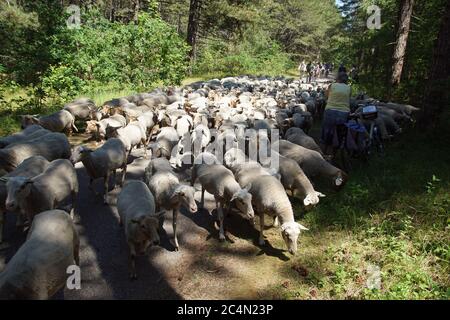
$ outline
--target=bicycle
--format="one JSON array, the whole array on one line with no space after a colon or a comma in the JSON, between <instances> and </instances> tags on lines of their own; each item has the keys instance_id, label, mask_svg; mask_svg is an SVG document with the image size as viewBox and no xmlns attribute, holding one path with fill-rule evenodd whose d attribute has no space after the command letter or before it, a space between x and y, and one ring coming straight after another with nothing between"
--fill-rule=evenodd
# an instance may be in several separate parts
<instances>
[{"instance_id":1,"label":"bicycle","mask_svg":"<svg viewBox=\"0 0 450 320\"><path fill-rule=\"evenodd\" d=\"M376 106L369 104L365 105L357 105L360 107L357 109L361 111L357 112L361 120L365 120L369 122L369 128L368 133L369 133L366 146L366 151L365 151L367 159L374 153L373 150L384 156L384 150L385 150L380 130L376 122L378 116L378 112Z\"/></svg>"},{"instance_id":2,"label":"bicycle","mask_svg":"<svg viewBox=\"0 0 450 320\"><path fill-rule=\"evenodd\" d=\"M338 160L339 158L341 163L340 168L347 172L352 171L352 166L351 159L361 159L366 163L372 154L374 149L378 151L380 154L384 154L384 146L382 142L380 131L376 122L378 114L375 106L363 106L363 107L354 112L349 114L348 118L346 123L337 126L336 129L338 140L338 147L334 150L333 159ZM361 120L369 121L370 124L368 132ZM352 130L353 132L351 144L348 140L349 134L348 130ZM364 135L362 140L360 135Z\"/></svg>"}]
</instances>

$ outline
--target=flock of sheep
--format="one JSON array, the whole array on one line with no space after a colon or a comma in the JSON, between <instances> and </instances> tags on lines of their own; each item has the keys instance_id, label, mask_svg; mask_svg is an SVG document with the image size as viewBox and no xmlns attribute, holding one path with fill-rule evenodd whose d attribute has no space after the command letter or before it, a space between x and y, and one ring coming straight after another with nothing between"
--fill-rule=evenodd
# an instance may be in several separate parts
<instances>
[{"instance_id":1,"label":"flock of sheep","mask_svg":"<svg viewBox=\"0 0 450 320\"><path fill-rule=\"evenodd\" d=\"M0 169L7 173L0 178L0 244L3 239L3 222L5 212L16 214L18 228L29 227L27 239L0 274L0 298L7 299L25 298L36 299L48 299L64 286L67 277L66 270L70 265L79 264L79 239L73 220L79 187L75 164L81 161L90 179L89 189L96 194L92 186L95 179L104 179L103 202L108 205L109 180L113 177L115 188L119 183L121 190L116 204L129 248L129 276L136 279L135 258L150 246L159 244L159 227L166 211L173 211L174 250L179 250L177 235L177 217L182 207L192 213L199 211L195 198L196 186L201 192L200 208L204 203L205 190L212 195L216 201L220 240L225 240L224 218L233 211L251 221L258 213L260 224L259 244L264 245L264 218L267 214L273 218L290 253L295 255L299 233L308 229L295 221L293 209L288 194L300 198L305 207L315 206L324 195L315 189L317 178L338 189L345 185L348 178L347 174L327 161L316 141L307 134L314 121L321 118L326 102L323 88L303 84L296 80L281 78L257 78L245 76L195 83L182 88L157 89L149 93L137 94L105 102L101 107L96 107L92 99L82 98L66 105L62 110L47 116L22 116L22 132L0 139ZM355 105L369 101L377 104L380 115L376 121L383 133L389 136L400 132L399 125L410 120L415 107L406 105L377 102L361 95L351 102ZM145 158L151 159L142 179L125 181L129 156L134 148L143 148ZM78 130L75 123L86 121L86 133L102 145L94 150L84 146L71 146L66 135ZM269 141L268 158L261 157L261 149L266 148L265 139ZM275 157L278 165L274 166L266 161ZM121 179L116 178L116 170L121 168ZM251 145L257 149L256 155L250 151ZM281 139L274 139L275 132Z\"/></svg>"}]
</instances>

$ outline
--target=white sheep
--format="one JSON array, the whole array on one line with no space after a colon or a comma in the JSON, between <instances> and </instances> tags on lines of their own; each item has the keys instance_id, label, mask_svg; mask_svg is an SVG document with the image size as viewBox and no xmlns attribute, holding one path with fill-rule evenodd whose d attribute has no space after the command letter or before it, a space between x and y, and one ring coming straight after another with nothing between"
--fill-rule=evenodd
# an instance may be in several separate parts
<instances>
[{"instance_id":1,"label":"white sheep","mask_svg":"<svg viewBox=\"0 0 450 320\"><path fill-rule=\"evenodd\" d=\"M179 139L177 131L172 127L163 127L158 134L155 142L150 144L149 146L152 150L152 157L155 158L164 157L170 159L172 155L173 148L179 143Z\"/></svg>"},{"instance_id":2,"label":"white sheep","mask_svg":"<svg viewBox=\"0 0 450 320\"><path fill-rule=\"evenodd\" d=\"M302 200L305 207L309 207L317 205L319 202L321 197L325 197L325 195L321 193L316 191L310 181L296 161L278 154L279 164L278 172L281 177L281 182L286 190L289 190L293 197L298 194Z\"/></svg>"},{"instance_id":3,"label":"white sheep","mask_svg":"<svg viewBox=\"0 0 450 320\"><path fill-rule=\"evenodd\" d=\"M0 169L4 169L5 171L10 172L16 168L21 162L30 157L40 155L50 161L57 159L66 159L70 158L71 152L70 144L66 136L61 133L49 133L37 138L19 143L9 145L6 148L0 149Z\"/></svg>"},{"instance_id":4,"label":"white sheep","mask_svg":"<svg viewBox=\"0 0 450 320\"><path fill-rule=\"evenodd\" d=\"M310 179L319 178L324 178L331 183L333 187L340 188L344 186L347 180L347 174L341 170L328 163L319 152L312 150L303 147L285 140L279 140L273 144L273 149L278 150L281 155L294 160L298 163L304 172Z\"/></svg>"},{"instance_id":5,"label":"white sheep","mask_svg":"<svg viewBox=\"0 0 450 320\"><path fill-rule=\"evenodd\" d=\"M306 148L312 150L316 151L322 154L322 151L313 138L308 135L300 128L296 127L292 127L287 130L285 134L285 139L288 141L296 144Z\"/></svg>"},{"instance_id":6,"label":"white sheep","mask_svg":"<svg viewBox=\"0 0 450 320\"><path fill-rule=\"evenodd\" d=\"M147 159L147 139L146 128L143 128L139 121L134 121L129 123L126 127L116 127L108 126L106 129L106 138L117 138L121 140L125 146L129 156L130 156L132 149L137 146L142 144L144 147L144 155Z\"/></svg>"},{"instance_id":7,"label":"white sheep","mask_svg":"<svg viewBox=\"0 0 450 320\"><path fill-rule=\"evenodd\" d=\"M126 238L130 250L129 257L129 271L131 280L137 278L135 263L137 254L144 254L149 246L158 245L160 242L158 231L160 223L160 219L164 214L164 212L155 213L155 199L145 183L138 181L128 181L123 188L118 197L117 203L117 207L120 219L120 224L124 225Z\"/></svg>"},{"instance_id":8,"label":"white sheep","mask_svg":"<svg viewBox=\"0 0 450 320\"><path fill-rule=\"evenodd\" d=\"M254 219L254 213L252 205L252 196L248 191L251 185L249 185L242 189L235 179L233 173L222 165L218 164L209 165L207 164L195 164L192 173L191 183L192 187L198 178L202 187L201 198L201 207L204 207L204 196L205 190L214 196L218 214L220 230L219 233L219 240L225 240L223 221L224 223L224 215L223 211L225 204L228 204L228 212L230 212L232 203L234 202L239 203L239 208L242 208L242 212L248 220Z\"/></svg>"},{"instance_id":9,"label":"white sheep","mask_svg":"<svg viewBox=\"0 0 450 320\"><path fill-rule=\"evenodd\" d=\"M194 155L196 156L201 152L205 151L206 146L208 145L211 140L211 133L208 127L204 125L201 124L199 125L193 129L193 131L191 135L191 141L193 148Z\"/></svg>"},{"instance_id":10,"label":"white sheep","mask_svg":"<svg viewBox=\"0 0 450 320\"><path fill-rule=\"evenodd\" d=\"M120 139L113 138L106 141L104 145L96 150L92 150L84 146L80 146L74 149L70 160L74 165L81 161L83 164L90 178L89 189L93 191L93 183L95 179L102 178L104 179L104 204L108 203L107 198L109 187L110 176L113 174L115 187L117 185L116 176L116 170L120 168L122 171L122 177L120 186L123 186L126 174L127 166L127 156L126 147Z\"/></svg>"},{"instance_id":11,"label":"white sheep","mask_svg":"<svg viewBox=\"0 0 450 320\"><path fill-rule=\"evenodd\" d=\"M93 138L98 141L102 140L106 138L106 128L109 126L117 128L118 127L125 127L127 123L126 118L121 115L117 114L112 116L98 121L92 120L86 122L86 134L92 134Z\"/></svg>"},{"instance_id":12,"label":"white sheep","mask_svg":"<svg viewBox=\"0 0 450 320\"><path fill-rule=\"evenodd\" d=\"M309 230L295 221L292 206L283 186L279 180L264 169L256 162L245 161L245 155L242 151L234 149L229 151L225 156L225 160L235 175L236 179L242 188L251 184L249 191L252 195L254 207L260 218L260 231L259 244L264 246L264 215L267 214L278 219L281 225L281 233L290 253L295 254L297 250L297 241L300 234L301 230ZM245 162L241 162L243 158Z\"/></svg>"},{"instance_id":13,"label":"white sheep","mask_svg":"<svg viewBox=\"0 0 450 320\"><path fill-rule=\"evenodd\" d=\"M50 298L66 285L68 275L67 272L68 267L75 264L79 266L79 237L73 222L64 211L58 210L52 210L43 212L36 216L32 224L28 234L27 239L8 263L6 267L0 274L0 299L7 299L12 300L23 299L44 300Z\"/></svg>"},{"instance_id":14,"label":"white sheep","mask_svg":"<svg viewBox=\"0 0 450 320\"><path fill-rule=\"evenodd\" d=\"M179 116L175 121L175 123L174 127L177 131L178 135L180 138L185 134L190 132L193 127L193 122L192 118L188 115L181 115L183 116Z\"/></svg>"},{"instance_id":15,"label":"white sheep","mask_svg":"<svg viewBox=\"0 0 450 320\"><path fill-rule=\"evenodd\" d=\"M185 207L192 213L197 212L197 206L194 198L195 188L181 184L178 178L172 171L167 169L171 165L159 166L155 167L150 164L145 171L145 181L155 198L157 210L164 209L173 213L173 224L174 242L175 250L178 251L179 247L177 236L177 219L181 205ZM165 158L161 158L157 161L169 161Z\"/></svg>"},{"instance_id":16,"label":"white sheep","mask_svg":"<svg viewBox=\"0 0 450 320\"><path fill-rule=\"evenodd\" d=\"M43 128L42 126L38 125L32 125L19 132L5 137L0 138L0 148L4 148L11 144L24 142L41 136L46 134L50 132L49 130Z\"/></svg>"},{"instance_id":17,"label":"white sheep","mask_svg":"<svg viewBox=\"0 0 450 320\"><path fill-rule=\"evenodd\" d=\"M9 178L12 177L21 177L32 178L42 173L48 167L49 163L46 159L40 156L33 156L23 161L15 170L4 176L0 180L0 244L3 239L4 215L6 211L5 205L7 197L7 189L6 185ZM17 220L17 226L20 226L22 223L22 215L20 212L16 212L19 214Z\"/></svg>"},{"instance_id":18,"label":"white sheep","mask_svg":"<svg viewBox=\"0 0 450 320\"><path fill-rule=\"evenodd\" d=\"M65 200L69 197L71 198L70 217L74 218L74 208L78 192L78 181L76 172L70 161L65 159L60 159L51 162L44 172L32 178L22 177L10 177L7 182L7 197L5 206L7 211L17 211L19 208L27 216L30 223L35 215L43 211L55 209Z\"/></svg>"},{"instance_id":19,"label":"white sheep","mask_svg":"<svg viewBox=\"0 0 450 320\"><path fill-rule=\"evenodd\" d=\"M22 130L30 125L36 124L40 125L44 128L53 132L66 132L71 133L73 128L77 132L79 131L75 125L75 117L68 111L63 109L50 115L38 117L33 116L29 115L22 116L21 122Z\"/></svg>"}]
</instances>

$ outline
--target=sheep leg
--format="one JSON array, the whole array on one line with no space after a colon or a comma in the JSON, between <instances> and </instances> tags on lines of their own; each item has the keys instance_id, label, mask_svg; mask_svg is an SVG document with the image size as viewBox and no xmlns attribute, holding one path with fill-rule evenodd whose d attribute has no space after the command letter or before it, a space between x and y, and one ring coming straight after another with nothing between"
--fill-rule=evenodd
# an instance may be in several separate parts
<instances>
[{"instance_id":1,"label":"sheep leg","mask_svg":"<svg viewBox=\"0 0 450 320\"><path fill-rule=\"evenodd\" d=\"M223 205L224 204L220 201L216 200L216 205L218 214L219 224L219 240L221 241L225 241L224 228L223 224L224 220Z\"/></svg>"},{"instance_id":2,"label":"sheep leg","mask_svg":"<svg viewBox=\"0 0 450 320\"><path fill-rule=\"evenodd\" d=\"M143 144L144 148L144 155L145 159L148 159L148 157L147 144L146 139L142 139L141 143Z\"/></svg>"},{"instance_id":3,"label":"sheep leg","mask_svg":"<svg viewBox=\"0 0 450 320\"><path fill-rule=\"evenodd\" d=\"M130 248L129 257L129 275L131 280L133 280L137 279L136 268L135 264L136 256L136 252L134 244L130 243L129 244L129 250Z\"/></svg>"},{"instance_id":4,"label":"sheep leg","mask_svg":"<svg viewBox=\"0 0 450 320\"><path fill-rule=\"evenodd\" d=\"M264 229L265 225L264 220L264 213L261 213L260 216L260 230L259 241L259 245L261 245L261 246L265 244Z\"/></svg>"},{"instance_id":5,"label":"sheep leg","mask_svg":"<svg viewBox=\"0 0 450 320\"><path fill-rule=\"evenodd\" d=\"M114 191L116 189L117 185L117 171L115 168L113 171L113 179L114 185L113 183L114 187Z\"/></svg>"},{"instance_id":6,"label":"sheep leg","mask_svg":"<svg viewBox=\"0 0 450 320\"><path fill-rule=\"evenodd\" d=\"M201 202L200 204L201 208L204 208L204 196L205 190L202 185L201 198Z\"/></svg>"},{"instance_id":7,"label":"sheep leg","mask_svg":"<svg viewBox=\"0 0 450 320\"><path fill-rule=\"evenodd\" d=\"M127 170L127 164L126 161L122 168L122 177L120 187L122 188L124 184Z\"/></svg>"},{"instance_id":8,"label":"sheep leg","mask_svg":"<svg viewBox=\"0 0 450 320\"><path fill-rule=\"evenodd\" d=\"M172 210L173 214L173 225L174 241L175 251L179 251L179 246L177 236L177 219L179 208L176 208Z\"/></svg>"},{"instance_id":9,"label":"sheep leg","mask_svg":"<svg viewBox=\"0 0 450 320\"><path fill-rule=\"evenodd\" d=\"M4 218L5 212L0 211L0 243L4 242L3 241L3 236L4 222Z\"/></svg>"},{"instance_id":10,"label":"sheep leg","mask_svg":"<svg viewBox=\"0 0 450 320\"><path fill-rule=\"evenodd\" d=\"M107 205L108 203L107 199L109 186L110 174L109 170L106 174L106 177L104 179L104 204Z\"/></svg>"},{"instance_id":11,"label":"sheep leg","mask_svg":"<svg viewBox=\"0 0 450 320\"><path fill-rule=\"evenodd\" d=\"M76 238L74 238L74 249L73 251L75 264L78 266L80 266L80 259L79 254L80 244L78 236L77 237L76 232L74 232Z\"/></svg>"},{"instance_id":12,"label":"sheep leg","mask_svg":"<svg viewBox=\"0 0 450 320\"><path fill-rule=\"evenodd\" d=\"M74 219L75 206L78 193L76 191L72 191L71 194L71 203L72 201L71 205L70 216L73 221Z\"/></svg>"},{"instance_id":13,"label":"sheep leg","mask_svg":"<svg viewBox=\"0 0 450 320\"><path fill-rule=\"evenodd\" d=\"M191 172L191 186L194 186L196 179L197 179L196 172L195 168L193 168Z\"/></svg>"},{"instance_id":14,"label":"sheep leg","mask_svg":"<svg viewBox=\"0 0 450 320\"><path fill-rule=\"evenodd\" d=\"M88 185L89 190L95 194L95 196L98 196L98 194L95 190L93 186L94 180L91 176L89 183L89 187Z\"/></svg>"}]
</instances>

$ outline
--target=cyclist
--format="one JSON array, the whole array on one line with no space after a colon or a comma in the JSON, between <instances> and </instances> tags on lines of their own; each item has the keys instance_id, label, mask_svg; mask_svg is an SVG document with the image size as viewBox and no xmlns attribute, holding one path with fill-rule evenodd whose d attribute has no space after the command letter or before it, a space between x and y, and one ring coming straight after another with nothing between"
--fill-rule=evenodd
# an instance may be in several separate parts
<instances>
[{"instance_id":1,"label":"cyclist","mask_svg":"<svg viewBox=\"0 0 450 320\"><path fill-rule=\"evenodd\" d=\"M328 100L323 119L322 125L321 142L323 146L325 154L329 155L333 154L333 149L339 147L339 141L337 131L337 126L343 125L348 121L348 117L350 113L350 106L351 88L348 84L348 75L344 72L339 72L335 82L328 87L326 94Z\"/></svg>"}]
</instances>

